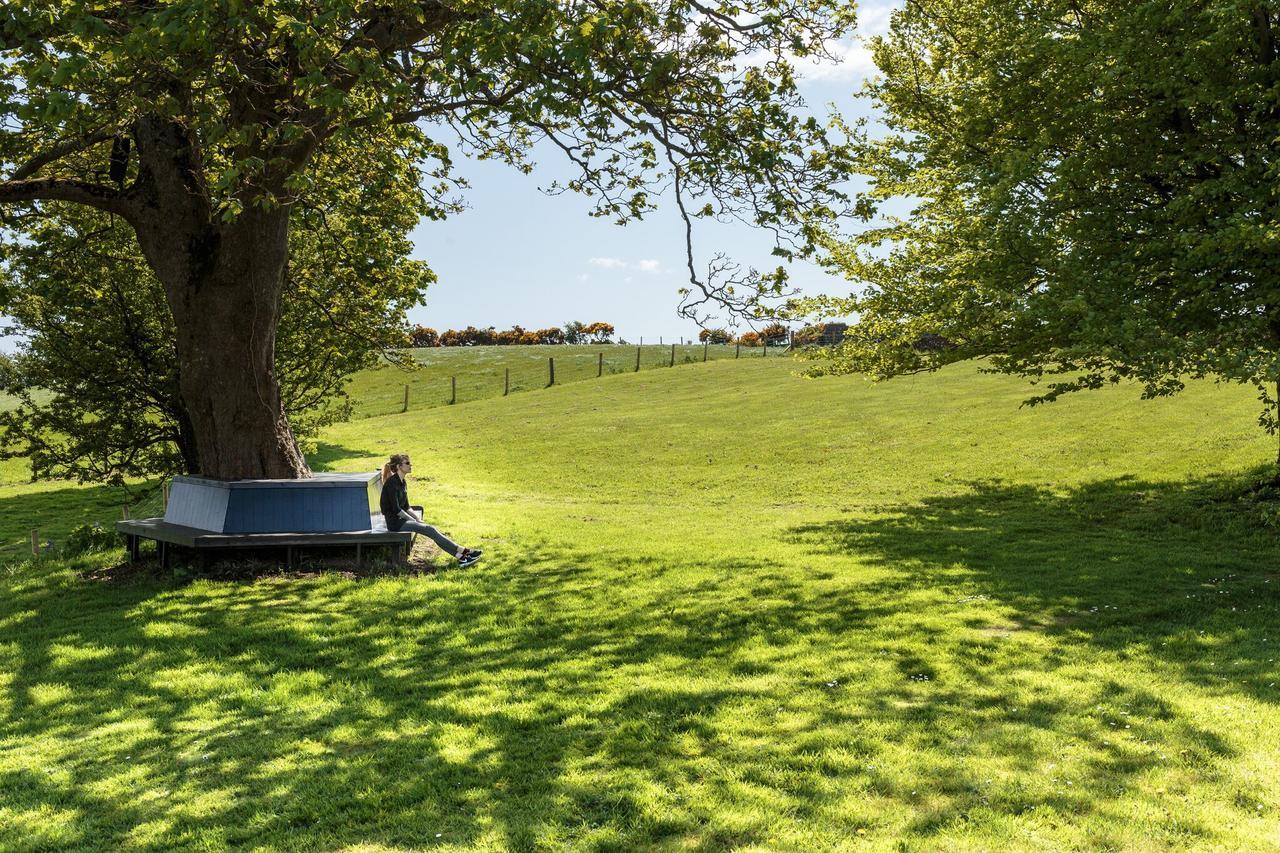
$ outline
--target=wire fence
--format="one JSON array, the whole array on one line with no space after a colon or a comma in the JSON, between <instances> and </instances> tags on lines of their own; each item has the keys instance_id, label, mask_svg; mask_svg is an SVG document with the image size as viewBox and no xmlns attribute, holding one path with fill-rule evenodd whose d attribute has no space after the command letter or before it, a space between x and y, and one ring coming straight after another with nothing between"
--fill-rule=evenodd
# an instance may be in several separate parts
<instances>
[{"instance_id":1,"label":"wire fence","mask_svg":"<svg viewBox=\"0 0 1280 853\"><path fill-rule=\"evenodd\" d=\"M657 345L601 345L457 347L413 350L417 368L408 371L389 366L357 378L348 389L353 405L353 418L375 417L475 401L595 379L611 375L715 361L776 356L788 350L788 346L752 347L729 344L666 343Z\"/></svg>"},{"instance_id":2,"label":"wire fence","mask_svg":"<svg viewBox=\"0 0 1280 853\"><path fill-rule=\"evenodd\" d=\"M353 399L353 418L380 416L459 404L602 378L606 376L725 360L777 357L790 349L786 345L748 347L732 344L663 343L655 345L604 344L598 345L454 347L413 350L418 369L406 371L389 366L356 376L347 390ZM33 495L27 504L27 523L0 523L0 567L10 566L39 556L60 556L77 547L75 530L85 524L100 527L103 542L113 535L115 520L163 516L167 503L167 485L157 480L124 489L98 485L77 491L75 513L67 513L65 500L54 493Z\"/></svg>"}]
</instances>

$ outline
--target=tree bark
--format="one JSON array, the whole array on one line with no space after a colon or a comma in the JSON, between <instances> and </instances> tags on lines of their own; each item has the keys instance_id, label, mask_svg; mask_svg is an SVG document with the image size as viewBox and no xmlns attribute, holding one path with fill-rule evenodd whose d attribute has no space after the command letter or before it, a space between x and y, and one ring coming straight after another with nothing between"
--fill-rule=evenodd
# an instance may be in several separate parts
<instances>
[{"instance_id":1,"label":"tree bark","mask_svg":"<svg viewBox=\"0 0 1280 853\"><path fill-rule=\"evenodd\" d=\"M280 314L280 297L287 247L288 210L245 214L222 240L217 261L206 275L183 287L165 287L177 332L181 391L192 426L196 454L204 475L221 479L296 478L311 476L284 413L275 367L275 340Z\"/></svg>"},{"instance_id":2,"label":"tree bark","mask_svg":"<svg viewBox=\"0 0 1280 853\"><path fill-rule=\"evenodd\" d=\"M288 247L289 208L283 205L267 210L251 206L228 223L218 222L199 181L198 153L183 129L174 123L142 121L136 129L141 172L137 183L133 222L143 253L163 285L175 326L180 391L190 428L190 448L182 448L195 473L218 479L304 478L311 476L283 410L274 351Z\"/></svg>"}]
</instances>

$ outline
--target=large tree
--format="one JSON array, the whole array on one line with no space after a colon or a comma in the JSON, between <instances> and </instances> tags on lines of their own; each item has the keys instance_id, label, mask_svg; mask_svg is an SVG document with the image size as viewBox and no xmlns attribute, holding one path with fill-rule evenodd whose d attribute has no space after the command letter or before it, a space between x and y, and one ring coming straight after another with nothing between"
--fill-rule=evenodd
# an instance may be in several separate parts
<instances>
[{"instance_id":1,"label":"large tree","mask_svg":"<svg viewBox=\"0 0 1280 853\"><path fill-rule=\"evenodd\" d=\"M1187 377L1209 376L1258 386L1265 426L1275 428L1275 384L1280 375L1280 180L1280 4L1256 0L909 0L872 48L881 73L864 91L879 109L882 125L862 137L857 159L872 188L859 207L867 226L854 239L830 242L832 263L858 285L850 299L809 301L804 308L857 318L843 344L815 366L817 372L862 371L882 378L982 356L993 369L1044 381L1036 402L1122 380L1137 380L1149 396L1175 393Z\"/></svg>"},{"instance_id":2,"label":"large tree","mask_svg":"<svg viewBox=\"0 0 1280 853\"><path fill-rule=\"evenodd\" d=\"M597 213L626 221L649 211L656 190L670 185L687 226L696 215L738 216L773 230L782 253L808 248L807 215L826 210L845 163L817 121L797 117L798 98L788 56L812 55L851 25L852 8L834 0L765 0L746 11L736 3L689 0L498 0L278 0L269 4L234 0L19 0L0 7L1 207L37 216L55 202L81 204L121 218L133 229L142 257L162 286L173 323L178 385L201 474L219 477L294 477L308 474L284 411L274 360L293 208L321 192L318 155L332 145L362 146L368 161L393 169L406 159L446 162L447 148L407 129L432 126L474 153L530 169L526 154L540 139L561 150L576 169L566 188L595 195ZM742 294L696 276L690 262L691 290L741 305Z\"/></svg>"},{"instance_id":3,"label":"large tree","mask_svg":"<svg viewBox=\"0 0 1280 853\"><path fill-rule=\"evenodd\" d=\"M203 470L181 390L173 324L162 287L140 254L132 229L122 219L87 206L52 202L37 215L8 220L12 240L0 247L0 313L15 323L23 344L11 361L0 365L0 388L19 402L0 414L0 455L28 459L33 477L75 477L83 481L125 483L131 478ZM372 366L381 358L405 359L405 312L419 301L433 274L424 262L411 260L409 234L422 216L444 216L453 206L419 192L417 166L404 160L396 171L379 168L350 146L331 146L322 156L317 193L293 206L275 352L282 408L300 439L348 411L344 381L356 370Z\"/></svg>"}]
</instances>

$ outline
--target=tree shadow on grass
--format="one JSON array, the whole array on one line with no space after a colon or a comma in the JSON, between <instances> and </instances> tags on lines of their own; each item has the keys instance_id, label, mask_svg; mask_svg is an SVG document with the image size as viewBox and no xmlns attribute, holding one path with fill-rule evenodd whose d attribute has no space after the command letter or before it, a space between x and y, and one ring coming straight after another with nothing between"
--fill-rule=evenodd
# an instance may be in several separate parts
<instances>
[{"instance_id":1,"label":"tree shadow on grass","mask_svg":"<svg viewBox=\"0 0 1280 853\"><path fill-rule=\"evenodd\" d=\"M349 459L363 458L382 455L380 451L367 448L354 448L332 443L318 442L312 451L306 454L306 460L311 469L315 472L325 472L334 470L334 464Z\"/></svg>"},{"instance_id":2,"label":"tree shadow on grass","mask_svg":"<svg viewBox=\"0 0 1280 853\"><path fill-rule=\"evenodd\" d=\"M857 555L895 570L880 587L890 594L928 587L953 596L958 609L968 600L989 598L1005 609L1005 618L993 624L987 615L969 620L969 627L991 639L1031 631L1043 632L1127 656L1145 656L1177 666L1182 676L1199 685L1277 702L1275 655L1276 617L1280 612L1280 535L1258 522L1259 515L1275 510L1237 498L1247 477L1218 477L1177 482L1148 482L1123 477L1059 490L989 481L969 483L967 493L928 498L915 504L879 508L868 516L793 529L793 541L818 553Z\"/></svg>"},{"instance_id":3,"label":"tree shadow on grass","mask_svg":"<svg viewBox=\"0 0 1280 853\"><path fill-rule=\"evenodd\" d=\"M904 580L816 589L809 571L750 560L666 564L649 557L599 557L549 544L493 549L479 569L424 578L265 578L253 583L175 582L145 575L126 583L86 585L66 576L18 578L0 602L4 682L0 740L10 758L0 765L0 790L16 826L0 842L16 846L240 847L259 842L334 849L351 844L630 848L667 842L710 849L769 843L779 823L818 827L845 839L888 814L913 815L905 830L928 838L979 807L1014 816L1041 806L1080 816L1106 805L1109 785L1141 776L1158 760L1137 749L1097 750L1104 773L1071 792L986 789L962 759L939 760L937 749L952 739L969 738L967 749L1014 771L1031 768L1055 748L1043 735L1068 729L1088 702L1140 710L1157 722L1170 749L1200 749L1207 763L1230 754L1230 748L1143 689L1106 682L1077 697L1046 697L1032 708L1006 708L998 683L1024 662L1019 657L981 659L983 644L954 649L973 682L936 670L933 685L910 680L931 663L921 651L884 657L885 626L901 616L903 583L927 578L932 551L897 556L913 566ZM800 539L822 549L866 548L885 531L826 527L800 532ZM1025 604L1075 606L1072 584L1056 592L1014 579ZM931 764L927 779L887 767L900 744L918 748ZM916 648L951 642L936 626L920 625ZM960 533L940 544L948 567L966 554ZM912 537L890 523L888 538L904 551ZM1018 512L999 499L985 525ZM931 799L923 805L915 795L927 782ZM848 805L851 793L872 805Z\"/></svg>"},{"instance_id":4,"label":"tree shadow on grass","mask_svg":"<svg viewBox=\"0 0 1280 853\"><path fill-rule=\"evenodd\" d=\"M1091 736L1101 744L1088 761L1091 778L1104 781L1030 798L1023 794L990 795L958 771L946 798L912 822L911 831L926 835L965 820L976 803L1016 815L1038 806L1078 815L1093 808L1115 810L1116 794L1132 779L1176 765L1220 774L1236 753L1219 734L1198 725L1165 698L1169 679L1193 686L1201 697L1242 697L1280 705L1280 670L1275 663L1280 596L1280 537L1258 520L1276 509L1238 498L1250 476L1154 482L1122 477L1063 489L985 481L968 483L966 492L873 509L864 517L796 527L790 539L817 556L852 556L887 571L867 592L867 599L902 601L904 631L929 637L923 648L887 653L902 677L918 683L882 693L880 710L916 721L919 733L953 725L957 713L966 708L988 725L980 736L968 735L967 746L982 740L982 753L1010 756L1009 765L1031 774L1045 758L1034 733L1079 730L1082 715L1099 720ZM1080 697L1046 695L1012 710L1002 687L1073 669L1084 674ZM1232 803L1242 818L1267 797L1251 789ZM1180 834L1211 838L1213 829L1186 815ZM968 631L936 631L938 623L962 624ZM1114 675L1126 669L1138 671L1138 680ZM1098 666L1097 679L1088 679L1088 666Z\"/></svg>"},{"instance_id":5,"label":"tree shadow on grass","mask_svg":"<svg viewBox=\"0 0 1280 853\"><path fill-rule=\"evenodd\" d=\"M409 845L441 840L525 849L594 832L602 844L697 833L710 814L672 815L645 805L649 786L676 783L677 768L665 766L678 737L713 741L712 716L740 691L732 687L601 689L600 675L621 666L647 666L656 656L687 661L731 658L736 646L795 620L783 612L733 613L738 595L654 624L647 609L619 609L598 622L582 619L599 593L597 581L562 552L527 550L504 561L500 574L447 577L429 588L394 580L361 583L331 577L309 585L269 578L251 584L202 581L188 585L147 576L93 587L32 577L0 603L0 622L13 642L3 649L8 673L0 738L10 749L21 743L42 757L30 766L0 772L0 788L32 845L144 842L165 846L203 844L239 846L272 833L288 833L291 845L330 847L365 841ZM52 803L61 810L62 822L37 816ZM650 571L642 560L626 572Z\"/></svg>"}]
</instances>

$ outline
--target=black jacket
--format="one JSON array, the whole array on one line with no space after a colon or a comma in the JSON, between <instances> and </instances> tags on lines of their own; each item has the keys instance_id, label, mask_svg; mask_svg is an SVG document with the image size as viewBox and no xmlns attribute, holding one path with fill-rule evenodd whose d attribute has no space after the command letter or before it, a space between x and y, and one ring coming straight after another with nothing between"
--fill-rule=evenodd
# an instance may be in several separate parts
<instances>
[{"instance_id":1,"label":"black jacket","mask_svg":"<svg viewBox=\"0 0 1280 853\"><path fill-rule=\"evenodd\" d=\"M407 487L402 477L396 473L383 483L380 498L380 508L388 530L393 531L399 531L404 523L404 519L401 515L401 510L409 511L410 507L407 496Z\"/></svg>"}]
</instances>

